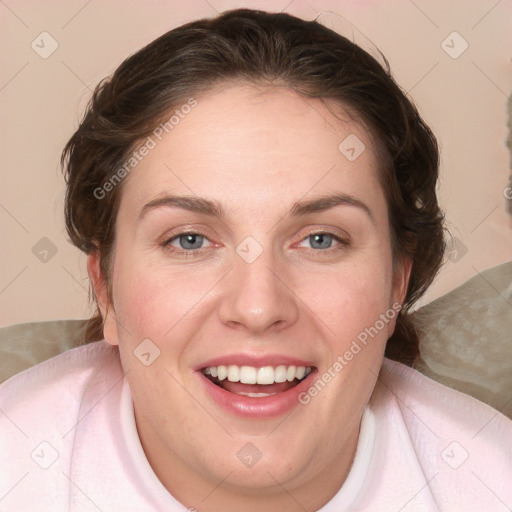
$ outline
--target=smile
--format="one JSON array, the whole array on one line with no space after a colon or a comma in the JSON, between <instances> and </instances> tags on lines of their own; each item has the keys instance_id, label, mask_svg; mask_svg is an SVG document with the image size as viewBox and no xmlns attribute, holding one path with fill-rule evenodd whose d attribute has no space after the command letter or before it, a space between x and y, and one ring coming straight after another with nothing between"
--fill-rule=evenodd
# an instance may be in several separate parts
<instances>
[{"instance_id":1,"label":"smile","mask_svg":"<svg viewBox=\"0 0 512 512\"><path fill-rule=\"evenodd\" d=\"M255 366L231 364L227 365L215 365L204 367L198 372L202 377L209 394L217 404L232 413L246 417L263 418L281 415L299 404L298 394L309 386L309 376L317 369L313 366L280 364L275 366Z\"/></svg>"},{"instance_id":2,"label":"smile","mask_svg":"<svg viewBox=\"0 0 512 512\"><path fill-rule=\"evenodd\" d=\"M290 366L280 365L276 367L268 366L258 368L251 366L239 366L235 365L225 366L218 366L208 367L203 370L204 374L215 379L221 383L226 380L234 383L239 382L243 384L249 384L270 385L276 383L292 382L296 380L300 381L312 371L312 367L298 366Z\"/></svg>"}]
</instances>

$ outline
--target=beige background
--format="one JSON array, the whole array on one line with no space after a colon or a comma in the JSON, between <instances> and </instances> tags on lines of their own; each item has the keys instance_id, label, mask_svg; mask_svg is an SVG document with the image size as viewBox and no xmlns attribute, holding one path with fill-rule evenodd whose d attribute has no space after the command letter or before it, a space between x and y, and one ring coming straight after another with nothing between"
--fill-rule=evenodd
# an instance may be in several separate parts
<instances>
[{"instance_id":1,"label":"beige background","mask_svg":"<svg viewBox=\"0 0 512 512\"><path fill-rule=\"evenodd\" d=\"M442 144L442 172L439 195L451 233L459 239L459 253L446 263L422 304L440 296L486 268L512 259L512 224L505 212L504 192L509 171L509 157L506 147L506 96L512 89L511 58L512 8L511 0L433 1L419 0L273 1L198 0L188 1L49 1L7 0L0 2L0 40L1 44L0 99L1 130L0 139L0 326L29 321L87 317L89 310L85 257L67 242L62 216L64 185L59 166L60 151L76 127L84 106L97 82L115 69L126 56L178 24L240 6L288 12L312 20L322 11L331 11L344 17L378 46L388 58L397 81L409 92ZM41 47L41 32L47 32L58 42L58 49L44 60L31 46L33 41ZM455 60L446 53L441 44L454 30L461 35L446 41L456 53L466 40L469 48ZM339 16L324 15L321 20L345 31L348 25ZM40 252L50 249L43 236L50 240L56 254ZM49 39L45 39L44 47L49 50Z\"/></svg>"}]
</instances>

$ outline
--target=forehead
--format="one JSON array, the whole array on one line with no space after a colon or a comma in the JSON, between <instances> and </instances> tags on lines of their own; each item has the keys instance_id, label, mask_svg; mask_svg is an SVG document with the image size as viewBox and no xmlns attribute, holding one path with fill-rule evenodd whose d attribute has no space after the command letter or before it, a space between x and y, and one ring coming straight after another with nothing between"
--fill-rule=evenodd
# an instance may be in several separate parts
<instances>
[{"instance_id":1,"label":"forehead","mask_svg":"<svg viewBox=\"0 0 512 512\"><path fill-rule=\"evenodd\" d=\"M377 160L370 134L361 122L353 118L339 105L333 105L335 114L319 100L306 98L285 87L258 87L250 85L235 85L194 97L195 103L182 103L195 106L181 109L177 105L169 114L169 123L156 128L150 136L150 149L129 175L124 187L121 203L138 209L146 202L165 193L194 195L217 198L234 209L241 208L258 212L278 196L285 202L292 202L310 193L324 193L336 189L352 195L369 197L381 192L377 177Z\"/></svg>"}]
</instances>

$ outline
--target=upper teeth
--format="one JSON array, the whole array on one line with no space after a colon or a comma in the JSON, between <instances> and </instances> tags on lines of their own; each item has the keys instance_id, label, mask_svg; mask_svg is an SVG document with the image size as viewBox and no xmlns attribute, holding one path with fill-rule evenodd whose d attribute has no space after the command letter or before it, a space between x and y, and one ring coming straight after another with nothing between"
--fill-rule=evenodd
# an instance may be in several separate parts
<instances>
[{"instance_id":1,"label":"upper teeth","mask_svg":"<svg viewBox=\"0 0 512 512\"><path fill-rule=\"evenodd\" d=\"M288 381L292 381L295 379L301 379L312 371L311 367L299 366L289 366L281 365L276 367L268 366L259 368L248 366L240 366L234 365L224 366L220 366L208 367L203 370L203 374L215 377L222 381L227 378L230 382L240 382L244 384L265 384L282 383Z\"/></svg>"}]
</instances>

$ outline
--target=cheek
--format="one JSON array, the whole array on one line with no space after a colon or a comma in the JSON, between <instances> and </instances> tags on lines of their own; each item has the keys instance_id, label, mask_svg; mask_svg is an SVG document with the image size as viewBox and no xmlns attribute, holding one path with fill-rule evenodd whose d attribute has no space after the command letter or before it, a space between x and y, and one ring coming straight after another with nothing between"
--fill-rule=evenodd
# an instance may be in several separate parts
<instances>
[{"instance_id":1,"label":"cheek","mask_svg":"<svg viewBox=\"0 0 512 512\"><path fill-rule=\"evenodd\" d=\"M115 260L113 279L113 296L117 320L126 329L121 329L121 336L129 334L134 338L146 337L151 338L154 334L155 329L148 329L151 325L160 324L163 320L159 320L159 315L163 308L161 307L162 295L166 283L156 278L155 274L149 266L144 267L134 258L123 256Z\"/></svg>"},{"instance_id":2,"label":"cheek","mask_svg":"<svg viewBox=\"0 0 512 512\"><path fill-rule=\"evenodd\" d=\"M390 308L389 300L391 289L391 274L386 265L385 258L381 258L364 265L353 265L338 268L332 272L317 274L308 278L304 276L301 280L299 295L311 310L328 337L336 345L343 345L355 338L368 327L373 326L380 316ZM386 332L381 335L386 337Z\"/></svg>"},{"instance_id":3,"label":"cheek","mask_svg":"<svg viewBox=\"0 0 512 512\"><path fill-rule=\"evenodd\" d=\"M158 340L166 336L178 324L181 331L188 322L181 322L185 318L189 319L196 315L200 305L201 300L216 281L215 276L198 276L189 271L179 271L175 268L154 265L147 259L141 257L120 259L116 263L114 273L114 302L118 321L123 323L133 339L148 338Z\"/></svg>"}]
</instances>

